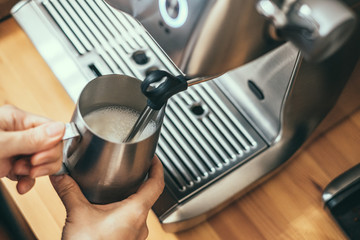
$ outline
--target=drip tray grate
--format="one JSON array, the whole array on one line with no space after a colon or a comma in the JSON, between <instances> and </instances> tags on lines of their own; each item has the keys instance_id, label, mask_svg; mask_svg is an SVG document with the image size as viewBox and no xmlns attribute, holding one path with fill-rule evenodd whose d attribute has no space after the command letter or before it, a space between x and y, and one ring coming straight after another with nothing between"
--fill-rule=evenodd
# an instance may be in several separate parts
<instances>
[{"instance_id":1,"label":"drip tray grate","mask_svg":"<svg viewBox=\"0 0 360 240\"><path fill-rule=\"evenodd\" d=\"M175 196L181 201L200 190L223 175L237 167L252 156L265 149L266 145L264 142L241 114L233 107L229 101L219 89L215 83L211 82L206 82L191 87L186 91L178 94L171 98L166 109L166 113L157 151L157 154L163 163L166 170L166 183L170 188Z\"/></svg>"}]
</instances>

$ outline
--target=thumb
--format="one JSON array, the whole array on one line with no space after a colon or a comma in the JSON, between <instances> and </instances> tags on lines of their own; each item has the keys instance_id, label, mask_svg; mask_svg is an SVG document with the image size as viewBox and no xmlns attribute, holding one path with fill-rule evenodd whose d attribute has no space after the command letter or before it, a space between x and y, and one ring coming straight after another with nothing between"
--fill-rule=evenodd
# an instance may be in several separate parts
<instances>
[{"instance_id":1,"label":"thumb","mask_svg":"<svg viewBox=\"0 0 360 240\"><path fill-rule=\"evenodd\" d=\"M54 175L50 176L50 179L52 184L54 188L64 205L67 211L68 212L75 208L89 204L88 200L85 197L81 191L80 187L77 184L71 177L65 174L66 175L60 175L56 176Z\"/></svg>"},{"instance_id":2,"label":"thumb","mask_svg":"<svg viewBox=\"0 0 360 240\"><path fill-rule=\"evenodd\" d=\"M3 140L7 142L6 157L9 157L17 155L27 155L39 152L45 150L49 149L57 144L62 138L64 134L65 130L65 124L61 122L49 122L35 127L20 131L3 132Z\"/></svg>"}]
</instances>

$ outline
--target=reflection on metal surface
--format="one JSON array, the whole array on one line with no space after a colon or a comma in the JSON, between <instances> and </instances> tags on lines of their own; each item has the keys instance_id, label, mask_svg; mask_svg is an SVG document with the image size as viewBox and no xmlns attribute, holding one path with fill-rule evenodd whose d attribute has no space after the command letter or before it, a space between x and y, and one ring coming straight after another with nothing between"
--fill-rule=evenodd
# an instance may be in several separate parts
<instances>
[{"instance_id":1,"label":"reflection on metal surface","mask_svg":"<svg viewBox=\"0 0 360 240\"><path fill-rule=\"evenodd\" d=\"M179 0L147 0L145 5L143 1L133 0L104 0L119 10L124 11L138 19L186 76L190 78L218 76L252 61L272 50L287 41L291 41L296 47L302 51L304 57L309 60L318 61L325 59L336 51L348 38L355 28L356 20L354 12L339 0L286 0L282 1L268 0L228 0L224 1L214 0L199 0L195 1Z\"/></svg>"},{"instance_id":2,"label":"reflection on metal surface","mask_svg":"<svg viewBox=\"0 0 360 240\"><path fill-rule=\"evenodd\" d=\"M349 187L353 184L360 181L360 164L358 164L337 177L329 183L326 187L323 192L322 198L324 203L326 204L327 203L333 198Z\"/></svg>"}]
</instances>

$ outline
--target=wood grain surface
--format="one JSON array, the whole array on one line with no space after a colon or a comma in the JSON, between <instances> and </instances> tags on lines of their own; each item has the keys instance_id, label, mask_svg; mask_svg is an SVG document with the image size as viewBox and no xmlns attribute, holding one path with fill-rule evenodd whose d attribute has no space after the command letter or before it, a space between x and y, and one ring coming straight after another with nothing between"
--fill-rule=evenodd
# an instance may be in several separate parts
<instances>
[{"instance_id":1,"label":"wood grain surface","mask_svg":"<svg viewBox=\"0 0 360 240\"><path fill-rule=\"evenodd\" d=\"M164 232L154 213L150 212L148 220L149 234L148 240L168 240L177 239L184 240L201 239L212 240L227 239L346 239L342 233L323 208L321 197L322 190L335 177L356 164L360 162L360 110L354 112L338 124L319 137L314 140L303 149L277 174L203 223L187 231L175 234ZM0 23L0 105L7 104L12 104L25 110L57 120L65 122L69 121L73 110L74 104L58 81L25 34L12 18ZM46 177L38 178L35 188L23 196L18 195L15 188L15 183L5 179L1 179L4 185L38 239L60 239L62 228L66 214L63 205ZM358 70L353 78L359 79L360 75Z\"/></svg>"}]
</instances>

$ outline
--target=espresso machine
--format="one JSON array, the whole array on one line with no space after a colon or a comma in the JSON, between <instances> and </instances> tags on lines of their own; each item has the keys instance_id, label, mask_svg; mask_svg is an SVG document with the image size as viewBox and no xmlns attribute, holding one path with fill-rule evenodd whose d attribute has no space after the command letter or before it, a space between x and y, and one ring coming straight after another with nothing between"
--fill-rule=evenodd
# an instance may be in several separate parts
<instances>
[{"instance_id":1,"label":"espresso machine","mask_svg":"<svg viewBox=\"0 0 360 240\"><path fill-rule=\"evenodd\" d=\"M320 123L334 106L346 84L358 60L360 51L360 34L356 11L359 1L316 0L146 0L41 0L19 1L12 9L12 15L27 34L74 102L86 83L97 76L114 73L124 74L143 79L154 70L163 70L175 75L184 75L189 79L210 80L193 86L169 99L156 153L163 163L165 178L165 190L152 208L166 231L181 231L203 221L275 173L286 163L309 138Z\"/></svg>"}]
</instances>

